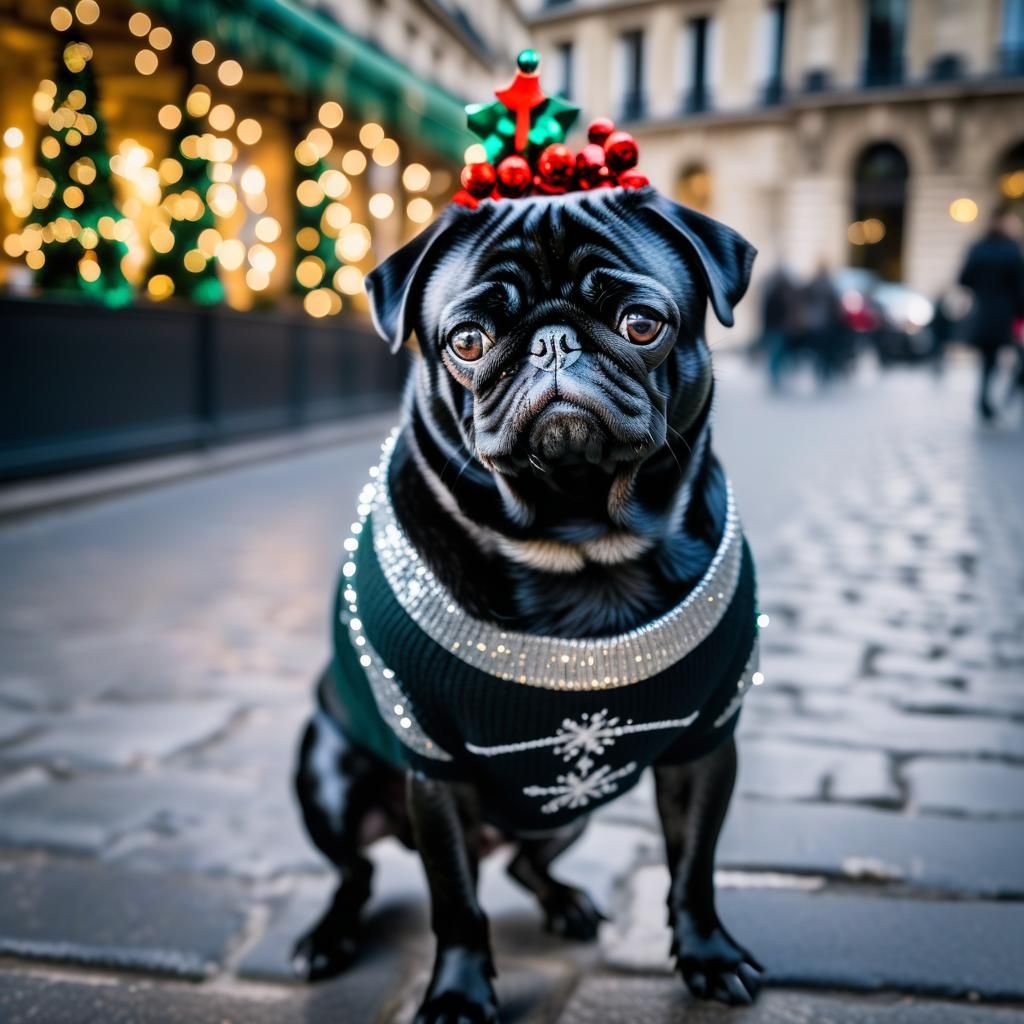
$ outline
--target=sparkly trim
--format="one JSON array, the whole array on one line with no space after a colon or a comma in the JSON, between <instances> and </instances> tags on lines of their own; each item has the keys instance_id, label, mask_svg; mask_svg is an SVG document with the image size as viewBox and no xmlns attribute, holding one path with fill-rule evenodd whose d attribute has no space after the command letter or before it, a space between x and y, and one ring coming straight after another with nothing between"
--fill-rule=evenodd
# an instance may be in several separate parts
<instances>
[{"instance_id":1,"label":"sparkly trim","mask_svg":"<svg viewBox=\"0 0 1024 1024\"><path fill-rule=\"evenodd\" d=\"M360 494L358 508L359 520L352 524L350 537L346 539L344 546L349 558L341 569L346 584L342 596L345 601L338 618L348 631L349 639L366 675L380 715L393 731L403 745L424 757L448 763L454 759L433 741L419 724L413 712L409 701L393 671L385 664L365 634L359 615L355 556L370 510L369 503L375 489L372 482L365 486ZM384 446L387 452L393 444L393 436ZM371 472L371 478L376 477L379 471L376 466Z\"/></svg>"},{"instance_id":2,"label":"sparkly trim","mask_svg":"<svg viewBox=\"0 0 1024 1024\"><path fill-rule=\"evenodd\" d=\"M765 681L762 673L758 671L759 663L759 644L756 637L750 657L737 683L737 691L729 703L720 715L714 720L714 727L719 728L731 719L739 710L750 687L760 685Z\"/></svg>"},{"instance_id":3,"label":"sparkly trim","mask_svg":"<svg viewBox=\"0 0 1024 1024\"><path fill-rule=\"evenodd\" d=\"M719 547L703 578L681 603L650 623L617 636L585 639L569 639L510 631L468 615L431 572L399 525L388 493L387 471L394 440L387 442L373 482L360 498L360 514L371 511L376 558L396 599L412 620L436 643L473 668L506 681L559 690L599 690L637 683L670 668L689 654L715 630L727 610L738 583L742 559L742 535L731 484L728 488L726 523Z\"/></svg>"}]
</instances>

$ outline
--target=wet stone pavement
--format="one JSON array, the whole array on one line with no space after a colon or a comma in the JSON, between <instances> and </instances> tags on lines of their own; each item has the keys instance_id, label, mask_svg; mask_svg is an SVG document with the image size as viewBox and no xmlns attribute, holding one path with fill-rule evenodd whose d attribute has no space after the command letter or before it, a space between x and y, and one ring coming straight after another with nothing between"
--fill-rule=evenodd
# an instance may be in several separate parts
<instances>
[{"instance_id":1,"label":"wet stone pavement","mask_svg":"<svg viewBox=\"0 0 1024 1024\"><path fill-rule=\"evenodd\" d=\"M668 967L664 899L667 882L648 784L598 813L584 840L558 863L561 876L587 885L613 917L595 947L572 946L544 935L534 906L505 876L500 852L483 867L483 900L493 922L504 1021L528 1024L665 1024L676 1021L993 1024L1024 1018L1024 427L981 430L970 421L970 376L954 366L943 380L903 371L880 380L869 372L828 394L773 398L738 360L721 360L717 445L733 481L759 566L764 683L748 694L742 719L740 782L720 848L721 912L728 926L770 969L772 987L754 1009L730 1011L692 1002ZM416 858L386 840L374 849L378 869L362 957L347 976L315 987L294 983L286 961L293 938L317 915L332 885L324 864L303 836L289 789L295 739L310 704L310 682L326 655L330 591L357 492L375 455L375 442L348 444L0 525L0 1022L406 1023L426 980L431 952L422 875Z\"/></svg>"}]
</instances>

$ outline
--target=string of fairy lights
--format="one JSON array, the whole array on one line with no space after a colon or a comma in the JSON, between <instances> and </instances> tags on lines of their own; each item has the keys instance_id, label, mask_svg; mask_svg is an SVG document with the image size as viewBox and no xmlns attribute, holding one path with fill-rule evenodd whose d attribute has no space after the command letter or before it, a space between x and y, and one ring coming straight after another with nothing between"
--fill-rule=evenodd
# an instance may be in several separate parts
<instances>
[{"instance_id":1,"label":"string of fairy lights","mask_svg":"<svg viewBox=\"0 0 1024 1024\"><path fill-rule=\"evenodd\" d=\"M57 74L38 83L31 107L39 134L35 161L29 155L30 133L12 125L3 132L3 195L23 227L3 238L4 252L29 266L39 283L72 255L81 290L108 288L118 281L158 302L176 296L211 303L225 298L223 282L230 279L229 302L243 308L293 291L309 315L322 318L340 312L346 300L363 292L363 273L375 239L373 224L403 215L413 227L428 223L435 211L428 193L442 178L420 162L401 163L401 146L376 122L363 123L345 147L335 137L347 117L341 103L328 99L319 104L315 121L292 148L295 190L268 189L268 172L259 161L268 126L243 110L237 89L247 72L237 57L221 54L212 40L196 39L187 52L194 65L191 88L179 101L162 104L154 116L164 150L129 137L108 142L91 68L93 49L77 29L94 25L102 16L98 0L81 0L73 6L58 5L49 20L62 43ZM138 10L127 18L127 32L139 44L131 63L138 76L151 77L178 55L172 31ZM279 142L282 126L275 123L275 140Z\"/></svg>"}]
</instances>

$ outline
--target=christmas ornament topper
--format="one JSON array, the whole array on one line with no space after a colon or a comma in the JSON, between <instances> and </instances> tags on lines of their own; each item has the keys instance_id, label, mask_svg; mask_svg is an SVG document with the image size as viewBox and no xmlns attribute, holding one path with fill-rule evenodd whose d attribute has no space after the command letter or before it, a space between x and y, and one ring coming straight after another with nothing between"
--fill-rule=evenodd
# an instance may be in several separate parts
<instances>
[{"instance_id":1,"label":"christmas ornament topper","mask_svg":"<svg viewBox=\"0 0 1024 1024\"><path fill-rule=\"evenodd\" d=\"M588 142L576 154L563 142L579 115L579 108L559 98L544 95L538 75L539 56L530 48L518 55L518 69L511 85L495 91L496 101L466 106L468 127L481 138L486 160L466 164L461 175L462 187L451 201L474 209L484 199L514 199L534 195L553 195L611 187L641 188L649 184L648 178L637 170L638 146L629 132L617 131L609 118L597 118L588 126Z\"/></svg>"}]
</instances>

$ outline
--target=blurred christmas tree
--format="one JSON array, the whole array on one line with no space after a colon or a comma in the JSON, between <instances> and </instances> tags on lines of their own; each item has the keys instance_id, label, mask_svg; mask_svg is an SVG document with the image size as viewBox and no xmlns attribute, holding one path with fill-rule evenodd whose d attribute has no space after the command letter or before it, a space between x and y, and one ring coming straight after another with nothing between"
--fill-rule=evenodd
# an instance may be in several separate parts
<instances>
[{"instance_id":1,"label":"blurred christmas tree","mask_svg":"<svg viewBox=\"0 0 1024 1024\"><path fill-rule=\"evenodd\" d=\"M77 293L115 307L130 302L134 291L122 271L121 262L128 250L123 240L128 222L123 220L115 204L104 123L100 113L98 89L91 69L92 47L86 42L65 35L58 46L56 81L43 83L40 91L54 99L47 126L40 140L39 175L34 203L39 211L50 218L43 226L42 264L35 267L37 283L44 289Z\"/></svg>"},{"instance_id":2,"label":"blurred christmas tree","mask_svg":"<svg viewBox=\"0 0 1024 1024\"><path fill-rule=\"evenodd\" d=\"M161 297L171 293L201 304L213 304L223 301L225 293L218 275L214 253L220 236L215 227L216 218L208 203L208 196L214 184L210 174L209 161L201 154L203 129L195 118L186 112L173 138L171 157L161 163L161 176L165 191L161 207L165 220L151 232L154 255L147 272L151 294Z\"/></svg>"},{"instance_id":3,"label":"blurred christmas tree","mask_svg":"<svg viewBox=\"0 0 1024 1024\"><path fill-rule=\"evenodd\" d=\"M304 297L304 307L314 315L328 315L341 310L341 298L331 285L335 275L343 265L336 253L336 242L339 231L351 218L348 209L335 200L346 193L350 186L342 172L331 169L322 156L307 164L300 160L296 192L297 200L295 215L296 267L293 283L293 290Z\"/></svg>"}]
</instances>

